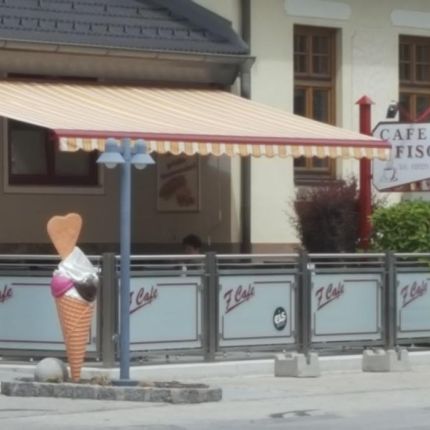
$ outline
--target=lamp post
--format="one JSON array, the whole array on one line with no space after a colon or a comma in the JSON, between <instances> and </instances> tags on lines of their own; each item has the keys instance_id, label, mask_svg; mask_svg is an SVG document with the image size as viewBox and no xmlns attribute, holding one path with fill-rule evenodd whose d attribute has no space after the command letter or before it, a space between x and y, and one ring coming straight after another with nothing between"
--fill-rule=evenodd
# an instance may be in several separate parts
<instances>
[{"instance_id":1,"label":"lamp post","mask_svg":"<svg viewBox=\"0 0 430 430\"><path fill-rule=\"evenodd\" d=\"M123 138L119 146L115 139L107 139L105 150L97 159L97 163L103 164L108 168L115 168L117 164L121 164L120 199L120 306L120 378L117 385L129 385L133 383L130 380L130 355L129 351L130 337L129 301L130 293L130 263L131 231L131 165L133 164L137 169L144 169L147 165L154 164L152 157L147 153L146 146L143 140L138 140L132 149L130 138Z\"/></svg>"}]
</instances>

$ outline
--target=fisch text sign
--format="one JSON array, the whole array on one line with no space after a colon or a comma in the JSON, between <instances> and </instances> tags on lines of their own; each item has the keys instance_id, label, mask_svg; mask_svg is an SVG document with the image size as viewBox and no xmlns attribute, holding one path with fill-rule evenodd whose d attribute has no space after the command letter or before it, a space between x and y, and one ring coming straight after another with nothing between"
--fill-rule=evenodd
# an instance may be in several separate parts
<instances>
[{"instance_id":1,"label":"fisch text sign","mask_svg":"<svg viewBox=\"0 0 430 430\"><path fill-rule=\"evenodd\" d=\"M373 135L376 137L390 142L392 147L390 160L381 160L375 159L373 162L373 184L379 191L388 190L401 186L430 178L430 123L404 123L382 122L374 128Z\"/></svg>"}]
</instances>

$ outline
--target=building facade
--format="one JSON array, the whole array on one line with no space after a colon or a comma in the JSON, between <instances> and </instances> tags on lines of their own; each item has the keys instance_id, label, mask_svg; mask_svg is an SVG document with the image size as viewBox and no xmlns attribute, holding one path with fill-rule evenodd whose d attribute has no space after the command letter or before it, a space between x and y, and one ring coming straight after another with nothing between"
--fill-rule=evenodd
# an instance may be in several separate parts
<instances>
[{"instance_id":1,"label":"building facade","mask_svg":"<svg viewBox=\"0 0 430 430\"><path fill-rule=\"evenodd\" d=\"M174 28L182 28L188 36L199 29L203 30L192 40L187 39L187 51L179 45L155 46L120 46L110 40L108 46L88 39L88 29L79 33L81 39L59 39L52 43L45 40L22 40L22 33L9 30L19 25L12 19L21 14L21 22L35 18L34 13L24 7L19 11L19 0L8 11L2 11L5 30L0 58L0 71L6 79L37 78L131 82L147 85L217 86L268 105L352 130L358 130L358 109L355 102L365 94L375 102L372 108L373 125L385 119L387 107L393 101L399 101L403 107L402 120L406 112L416 119L430 104L430 4L423 0L338 1L322 0L199 0L195 3L219 16L206 15L203 9L189 9L189 1L131 1L129 7L142 7L150 21L159 20L156 32L172 32L172 21L167 25L165 16L176 17ZM252 158L246 162L237 157L200 156L193 177L195 203L187 208L164 206L157 185L166 161L159 158L157 167L133 174L133 240L135 249L147 252L176 252L182 237L191 232L198 234L208 246L217 250L238 251L245 240L255 252L291 251L299 244L290 220L292 202L298 189L358 174L358 161L353 159L281 158ZM82 212L85 224L82 240L94 250L115 248L118 241L118 172L90 170L92 154L60 155L52 152L41 160L34 146L45 147L47 138L42 131L35 133L23 124L3 119L0 161L3 169L0 191L1 222L0 243L5 253L49 250L44 225L53 213ZM134 23L140 18L126 9L110 10L106 3L106 10L87 10L93 28L100 24L96 16L104 13L103 25L107 25L115 14L116 20L110 25L118 25L123 13L123 22ZM227 44L221 48L208 43L207 34L215 33L222 26ZM68 11L58 9L75 2L58 2L50 12L57 16ZM30 25L54 26L48 29L56 38L55 23L38 20ZM58 168L58 173L51 182L40 173ZM31 141L34 152L19 151ZM116 42L128 30L117 28ZM239 38L234 38L226 29L230 24ZM197 39L202 44L192 52L189 47L190 43L197 47ZM402 196L397 193L389 196L394 202ZM72 171L74 180L63 179ZM240 36L250 45L249 53ZM185 40L177 31L178 40ZM63 31L73 33L76 28Z\"/></svg>"}]
</instances>

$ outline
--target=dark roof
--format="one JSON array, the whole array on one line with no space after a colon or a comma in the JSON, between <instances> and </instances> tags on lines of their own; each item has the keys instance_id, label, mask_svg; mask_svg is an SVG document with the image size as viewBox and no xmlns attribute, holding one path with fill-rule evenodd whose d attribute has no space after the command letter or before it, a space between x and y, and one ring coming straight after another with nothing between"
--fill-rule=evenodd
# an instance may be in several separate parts
<instances>
[{"instance_id":1,"label":"dark roof","mask_svg":"<svg viewBox=\"0 0 430 430\"><path fill-rule=\"evenodd\" d=\"M248 53L248 47L232 29L230 22L189 0L0 0L0 40L82 46L131 49L143 51L148 50L242 55Z\"/></svg>"}]
</instances>

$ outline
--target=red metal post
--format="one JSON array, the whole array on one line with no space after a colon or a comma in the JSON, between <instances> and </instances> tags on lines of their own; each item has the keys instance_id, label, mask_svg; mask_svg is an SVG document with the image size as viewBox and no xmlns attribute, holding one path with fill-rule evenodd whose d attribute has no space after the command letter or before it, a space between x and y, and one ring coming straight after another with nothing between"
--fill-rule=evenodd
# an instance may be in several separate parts
<instances>
[{"instance_id":1,"label":"red metal post","mask_svg":"<svg viewBox=\"0 0 430 430\"><path fill-rule=\"evenodd\" d=\"M360 174L359 183L360 187L359 194L359 228L360 246L363 250L368 250L371 232L371 161L365 157L360 160ZM363 96L355 103L359 105L359 130L361 134L371 135L371 106L373 103L369 97Z\"/></svg>"}]
</instances>

